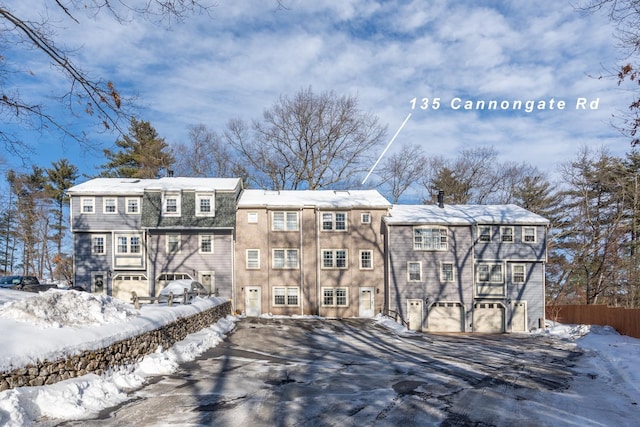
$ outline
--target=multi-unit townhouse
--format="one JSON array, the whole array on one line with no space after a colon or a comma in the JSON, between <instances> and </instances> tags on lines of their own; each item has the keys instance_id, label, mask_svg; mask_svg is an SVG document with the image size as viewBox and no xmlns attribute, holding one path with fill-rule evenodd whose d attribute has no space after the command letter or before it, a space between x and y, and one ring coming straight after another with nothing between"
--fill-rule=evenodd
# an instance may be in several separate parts
<instances>
[{"instance_id":1,"label":"multi-unit townhouse","mask_svg":"<svg viewBox=\"0 0 640 427\"><path fill-rule=\"evenodd\" d=\"M236 203L242 189L241 179L233 178L196 178L168 177L157 179L97 178L69 188L71 226L74 248L74 282L92 292L104 293L126 300L130 299L132 290L142 296L156 296L164 284L174 279L188 278L200 281L211 291L230 298L233 294L233 245Z\"/></svg>"},{"instance_id":2,"label":"multi-unit townhouse","mask_svg":"<svg viewBox=\"0 0 640 427\"><path fill-rule=\"evenodd\" d=\"M492 332L525 331L539 327L544 317L544 274L548 220L515 205L394 205L388 216L384 218L387 262L386 291L387 310L405 319L413 330L435 332Z\"/></svg>"},{"instance_id":3,"label":"multi-unit townhouse","mask_svg":"<svg viewBox=\"0 0 640 427\"><path fill-rule=\"evenodd\" d=\"M328 317L371 317L382 311L384 302L384 247L382 229L382 219L392 205L375 190L351 191L279 191L245 190L239 200L236 216L236 304L238 311L253 316L269 313L280 315L318 315Z\"/></svg>"}]
</instances>

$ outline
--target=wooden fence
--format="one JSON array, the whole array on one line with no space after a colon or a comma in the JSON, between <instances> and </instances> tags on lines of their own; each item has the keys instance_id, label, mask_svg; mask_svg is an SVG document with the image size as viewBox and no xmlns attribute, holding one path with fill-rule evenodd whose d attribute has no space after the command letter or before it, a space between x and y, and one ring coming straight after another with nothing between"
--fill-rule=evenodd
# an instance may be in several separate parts
<instances>
[{"instance_id":1,"label":"wooden fence","mask_svg":"<svg viewBox=\"0 0 640 427\"><path fill-rule=\"evenodd\" d=\"M638 338L640 338L640 309L628 309L620 307L610 307L606 305L557 305L555 306L547 306L545 312L547 319L567 324L590 324L606 326L607 325L616 329L620 334Z\"/></svg>"}]
</instances>

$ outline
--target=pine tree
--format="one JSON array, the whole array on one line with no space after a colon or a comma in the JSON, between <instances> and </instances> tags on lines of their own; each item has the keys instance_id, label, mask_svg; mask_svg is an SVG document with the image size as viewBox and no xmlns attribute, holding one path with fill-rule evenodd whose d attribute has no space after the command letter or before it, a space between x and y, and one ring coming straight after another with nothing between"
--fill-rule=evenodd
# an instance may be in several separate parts
<instances>
[{"instance_id":1,"label":"pine tree","mask_svg":"<svg viewBox=\"0 0 640 427\"><path fill-rule=\"evenodd\" d=\"M129 130L129 135L125 135L114 143L122 150L116 152L109 149L103 150L108 162L102 166L101 177L141 178L160 178L162 170L168 171L175 161L164 138L160 138L156 131L149 122L132 118Z\"/></svg>"},{"instance_id":2,"label":"pine tree","mask_svg":"<svg viewBox=\"0 0 640 427\"><path fill-rule=\"evenodd\" d=\"M64 207L68 205L69 201L66 195L66 190L73 186L75 181L78 177L78 170L76 166L70 164L67 158L52 163L52 168L45 170L49 181L46 185L46 190L49 196L53 201L54 206L52 213L54 219L52 227L54 233L50 238L56 245L57 251L56 256L62 256L62 243L65 231L67 227L64 224Z\"/></svg>"}]
</instances>

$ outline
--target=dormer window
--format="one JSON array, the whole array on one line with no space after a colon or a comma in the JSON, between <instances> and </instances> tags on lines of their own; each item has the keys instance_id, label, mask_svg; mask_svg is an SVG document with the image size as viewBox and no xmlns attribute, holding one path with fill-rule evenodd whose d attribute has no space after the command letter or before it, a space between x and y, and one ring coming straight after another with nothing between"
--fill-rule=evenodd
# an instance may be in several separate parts
<instances>
[{"instance_id":1,"label":"dormer window","mask_svg":"<svg viewBox=\"0 0 640 427\"><path fill-rule=\"evenodd\" d=\"M215 216L215 201L213 193L196 193L196 216Z\"/></svg>"},{"instance_id":2,"label":"dormer window","mask_svg":"<svg viewBox=\"0 0 640 427\"><path fill-rule=\"evenodd\" d=\"M163 196L162 211L164 216L181 216L181 200L180 193L165 193Z\"/></svg>"}]
</instances>

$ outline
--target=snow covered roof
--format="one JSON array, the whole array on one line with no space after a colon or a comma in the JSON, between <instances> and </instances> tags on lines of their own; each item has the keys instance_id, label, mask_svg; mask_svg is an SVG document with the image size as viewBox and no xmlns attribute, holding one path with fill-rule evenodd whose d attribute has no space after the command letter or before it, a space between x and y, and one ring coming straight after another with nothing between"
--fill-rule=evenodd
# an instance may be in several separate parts
<instances>
[{"instance_id":1,"label":"snow covered roof","mask_svg":"<svg viewBox=\"0 0 640 427\"><path fill-rule=\"evenodd\" d=\"M241 180L238 178L206 178L184 177L165 177L157 179L108 178L96 178L72 187L67 192L72 195L97 194L123 195L136 194L141 194L146 190L169 191L187 190L202 191L233 191L241 187Z\"/></svg>"},{"instance_id":2,"label":"snow covered roof","mask_svg":"<svg viewBox=\"0 0 640 427\"><path fill-rule=\"evenodd\" d=\"M502 205L446 205L442 208L436 205L394 205L390 212L390 215L384 218L385 222L391 225L412 224L434 224L457 225L490 224L513 224L546 225L550 222L545 218L513 204L504 204Z\"/></svg>"},{"instance_id":3,"label":"snow covered roof","mask_svg":"<svg viewBox=\"0 0 640 427\"><path fill-rule=\"evenodd\" d=\"M376 208L388 208L392 206L377 190L283 190L279 191L259 190L244 190L237 205L242 208L253 207L287 207L296 208L308 206L323 208L351 208L355 207Z\"/></svg>"}]
</instances>

